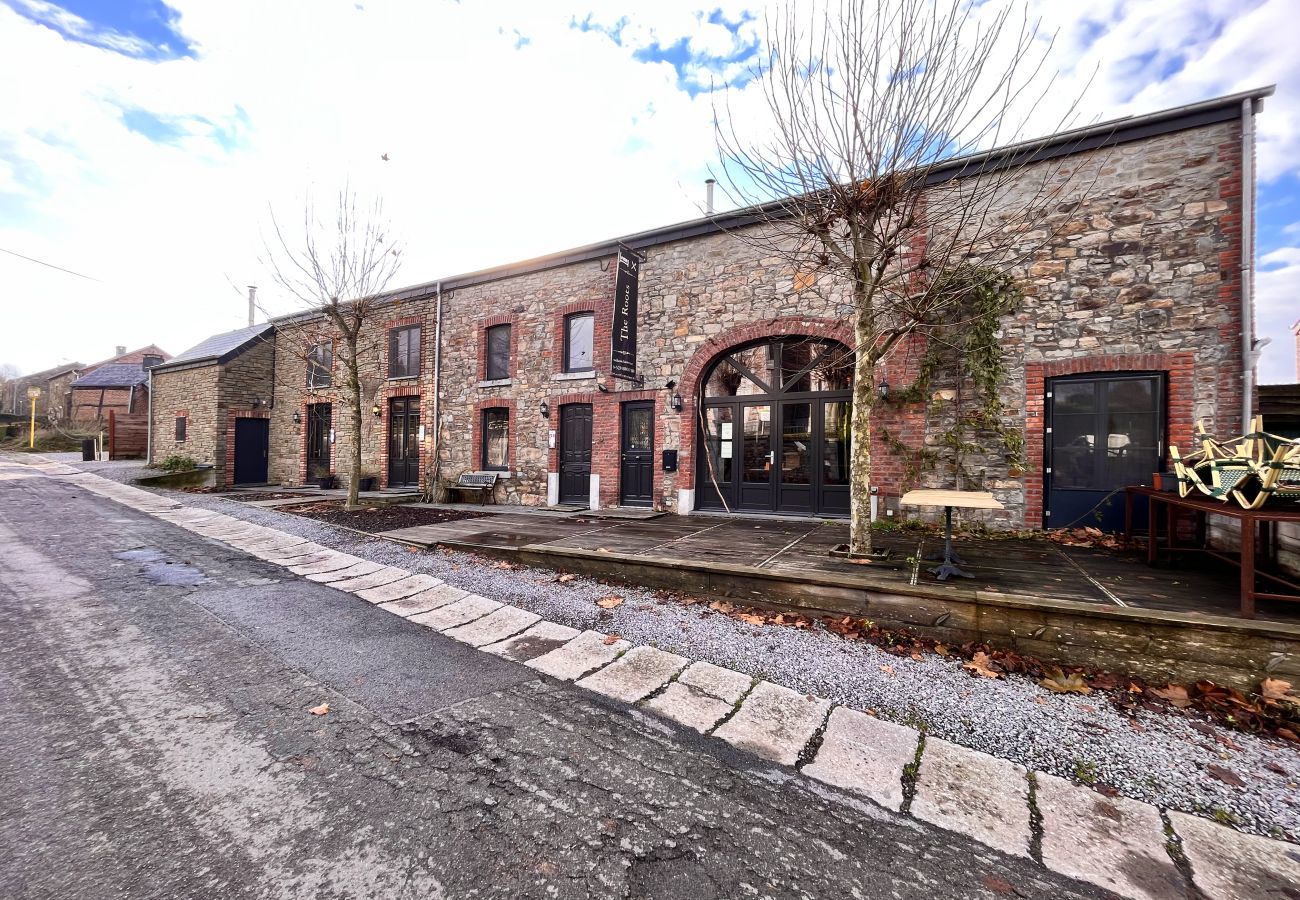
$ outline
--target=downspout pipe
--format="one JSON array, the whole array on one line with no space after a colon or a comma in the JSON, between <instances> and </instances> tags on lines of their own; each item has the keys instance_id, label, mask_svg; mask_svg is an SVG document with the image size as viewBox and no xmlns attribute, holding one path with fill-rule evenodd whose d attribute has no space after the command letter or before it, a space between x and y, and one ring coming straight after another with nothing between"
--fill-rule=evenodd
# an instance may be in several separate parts
<instances>
[{"instance_id":1,"label":"downspout pipe","mask_svg":"<svg viewBox=\"0 0 1300 900\"><path fill-rule=\"evenodd\" d=\"M1254 374L1258 353L1255 347L1253 297L1254 221L1254 194L1255 190L1254 169L1255 133L1254 121L1256 98L1247 98L1242 101L1241 189L1242 193L1241 216L1241 256L1240 260L1241 298L1242 406L1242 434L1250 434L1253 415Z\"/></svg>"},{"instance_id":2,"label":"downspout pipe","mask_svg":"<svg viewBox=\"0 0 1300 900\"><path fill-rule=\"evenodd\" d=\"M146 438L146 460L148 464L154 463L152 451L152 434L154 425L153 406L154 393L152 383L153 371L151 367L147 374L148 391L147 402L147 422L148 424Z\"/></svg>"},{"instance_id":3,"label":"downspout pipe","mask_svg":"<svg viewBox=\"0 0 1300 900\"><path fill-rule=\"evenodd\" d=\"M431 469L436 473L440 467L440 439L441 435L440 416L441 382L441 342L443 311L443 300L440 280L436 285L435 334L433 385L434 396L433 401L433 450L435 455ZM428 485L427 488L431 496L437 485Z\"/></svg>"}]
</instances>

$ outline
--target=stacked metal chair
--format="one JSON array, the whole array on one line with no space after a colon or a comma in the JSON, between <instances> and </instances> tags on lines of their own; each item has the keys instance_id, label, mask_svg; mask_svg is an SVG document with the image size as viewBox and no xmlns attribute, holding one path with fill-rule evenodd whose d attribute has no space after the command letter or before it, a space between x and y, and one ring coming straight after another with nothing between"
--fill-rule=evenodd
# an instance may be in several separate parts
<instances>
[{"instance_id":1,"label":"stacked metal chair","mask_svg":"<svg viewBox=\"0 0 1300 900\"><path fill-rule=\"evenodd\" d=\"M1179 494L1184 497L1195 491L1224 502L1234 501L1245 509L1258 509L1271 500L1300 502L1300 439L1291 439L1263 432L1262 417L1256 417L1251 424L1251 432L1228 441L1219 441L1208 434L1200 421L1196 427L1200 449L1184 456L1172 445L1170 450L1178 480Z\"/></svg>"}]
</instances>

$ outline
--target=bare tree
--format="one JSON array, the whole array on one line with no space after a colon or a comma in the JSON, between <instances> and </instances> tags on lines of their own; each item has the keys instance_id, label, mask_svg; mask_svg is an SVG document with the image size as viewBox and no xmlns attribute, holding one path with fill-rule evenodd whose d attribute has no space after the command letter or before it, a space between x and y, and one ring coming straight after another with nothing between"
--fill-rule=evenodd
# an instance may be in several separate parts
<instances>
[{"instance_id":1,"label":"bare tree","mask_svg":"<svg viewBox=\"0 0 1300 900\"><path fill-rule=\"evenodd\" d=\"M951 328L950 310L959 300L940 273L956 268L1001 273L1046 242L1041 223L1067 186L1060 164L1034 162L1041 143L1015 143L1054 81L1042 71L1051 46L1016 5L974 4L964 0L842 0L810 6L792 3L768 17L765 57L754 73L762 102L756 111L747 102L756 91L727 97L715 117L722 189L759 224L735 235L788 263L797 290L819 292L839 305L854 327L850 554L870 555L871 415L877 399L875 369L904 339L942 321ZM1059 104L1053 132L1073 117L1074 103ZM1007 152L992 156L985 151L1010 144Z\"/></svg>"},{"instance_id":2,"label":"bare tree","mask_svg":"<svg viewBox=\"0 0 1300 900\"><path fill-rule=\"evenodd\" d=\"M362 467L362 449L367 393L374 388L363 376L363 360L378 347L369 339L374 313L401 262L402 249L390 240L380 200L360 209L356 195L346 189L339 192L332 222L320 220L310 199L304 204L302 244L291 243L272 213L275 244L268 247L269 266L277 283L306 309L328 325L324 328L308 327L308 338L301 349L303 358L308 361L312 346L329 340L336 349L343 376L343 396L351 435L347 507L357 506Z\"/></svg>"}]
</instances>

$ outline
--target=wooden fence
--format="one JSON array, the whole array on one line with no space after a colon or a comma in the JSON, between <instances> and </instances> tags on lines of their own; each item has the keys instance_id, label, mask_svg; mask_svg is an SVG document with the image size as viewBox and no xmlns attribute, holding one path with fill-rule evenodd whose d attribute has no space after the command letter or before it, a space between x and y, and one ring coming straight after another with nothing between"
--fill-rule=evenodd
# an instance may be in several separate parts
<instances>
[{"instance_id":1,"label":"wooden fence","mask_svg":"<svg viewBox=\"0 0 1300 900\"><path fill-rule=\"evenodd\" d=\"M142 458L146 455L148 432L148 417L146 413L119 413L110 409L108 419L109 460Z\"/></svg>"}]
</instances>

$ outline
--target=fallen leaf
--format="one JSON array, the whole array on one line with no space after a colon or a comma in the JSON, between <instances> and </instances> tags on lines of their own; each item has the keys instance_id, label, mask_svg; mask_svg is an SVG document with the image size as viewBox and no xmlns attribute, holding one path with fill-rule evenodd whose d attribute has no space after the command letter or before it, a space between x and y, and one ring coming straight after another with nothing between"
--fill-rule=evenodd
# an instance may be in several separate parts
<instances>
[{"instance_id":1,"label":"fallen leaf","mask_svg":"<svg viewBox=\"0 0 1300 900\"><path fill-rule=\"evenodd\" d=\"M936 644L934 648L934 652L941 657L947 657L950 653L949 648L943 644Z\"/></svg>"},{"instance_id":2,"label":"fallen leaf","mask_svg":"<svg viewBox=\"0 0 1300 900\"><path fill-rule=\"evenodd\" d=\"M571 573L564 573L557 576L554 580L559 583L566 583L575 579L578 575Z\"/></svg>"},{"instance_id":3,"label":"fallen leaf","mask_svg":"<svg viewBox=\"0 0 1300 900\"><path fill-rule=\"evenodd\" d=\"M985 888L996 893L1005 895L1009 894L1016 893L1015 889L1009 882L1002 878L991 874L983 875L981 880Z\"/></svg>"},{"instance_id":4,"label":"fallen leaf","mask_svg":"<svg viewBox=\"0 0 1300 900\"><path fill-rule=\"evenodd\" d=\"M1265 762L1265 768L1277 775L1285 776L1289 775L1288 771L1275 761L1270 760Z\"/></svg>"},{"instance_id":5,"label":"fallen leaf","mask_svg":"<svg viewBox=\"0 0 1300 900\"><path fill-rule=\"evenodd\" d=\"M747 624L760 626L766 624L766 620L760 615L744 613L737 614L737 618Z\"/></svg>"},{"instance_id":6,"label":"fallen leaf","mask_svg":"<svg viewBox=\"0 0 1300 900\"><path fill-rule=\"evenodd\" d=\"M597 599L595 604L604 609L612 609L622 605L624 602L624 598L616 595L610 595Z\"/></svg>"},{"instance_id":7,"label":"fallen leaf","mask_svg":"<svg viewBox=\"0 0 1300 900\"><path fill-rule=\"evenodd\" d=\"M603 642L606 645L612 645L621 640L621 635L614 633L608 633Z\"/></svg>"},{"instance_id":8,"label":"fallen leaf","mask_svg":"<svg viewBox=\"0 0 1300 900\"><path fill-rule=\"evenodd\" d=\"M329 703L325 702L310 709L310 713L314 715L321 716L328 714L330 711Z\"/></svg>"},{"instance_id":9,"label":"fallen leaf","mask_svg":"<svg viewBox=\"0 0 1300 900\"><path fill-rule=\"evenodd\" d=\"M971 661L963 664L963 668L967 669L982 677L997 679L1002 678L1002 673L992 666L995 665L987 653L980 651L975 653Z\"/></svg>"},{"instance_id":10,"label":"fallen leaf","mask_svg":"<svg viewBox=\"0 0 1300 900\"><path fill-rule=\"evenodd\" d=\"M1050 671L1048 675L1040 681L1040 685L1055 693L1067 693L1090 694L1091 690L1083 676L1077 673L1065 674L1058 668Z\"/></svg>"},{"instance_id":11,"label":"fallen leaf","mask_svg":"<svg viewBox=\"0 0 1300 900\"><path fill-rule=\"evenodd\" d=\"M719 613L728 614L732 612L734 608L730 603L723 601L714 601L709 604L709 608Z\"/></svg>"},{"instance_id":12,"label":"fallen leaf","mask_svg":"<svg viewBox=\"0 0 1300 900\"><path fill-rule=\"evenodd\" d=\"M860 558L849 558L845 560L851 564L860 565L872 565L872 559Z\"/></svg>"},{"instance_id":13,"label":"fallen leaf","mask_svg":"<svg viewBox=\"0 0 1300 900\"><path fill-rule=\"evenodd\" d=\"M513 569L514 565L506 561L499 561L492 564L490 568L508 570Z\"/></svg>"},{"instance_id":14,"label":"fallen leaf","mask_svg":"<svg viewBox=\"0 0 1300 900\"><path fill-rule=\"evenodd\" d=\"M1266 678L1260 682L1260 693L1264 698L1272 700L1279 700L1285 698L1292 688L1292 683L1280 679Z\"/></svg>"},{"instance_id":15,"label":"fallen leaf","mask_svg":"<svg viewBox=\"0 0 1300 900\"><path fill-rule=\"evenodd\" d=\"M1171 684L1163 688L1150 688L1149 693L1167 701L1178 708L1188 708L1191 704L1187 689L1180 685Z\"/></svg>"},{"instance_id":16,"label":"fallen leaf","mask_svg":"<svg viewBox=\"0 0 1300 900\"><path fill-rule=\"evenodd\" d=\"M1246 787L1246 783L1241 778L1231 771L1221 766L1214 764L1207 764L1205 768L1208 774L1229 785L1240 788Z\"/></svg>"},{"instance_id":17,"label":"fallen leaf","mask_svg":"<svg viewBox=\"0 0 1300 900\"><path fill-rule=\"evenodd\" d=\"M892 666L888 665L880 665L879 668L883 673L890 676L894 676L895 672Z\"/></svg>"}]
</instances>

